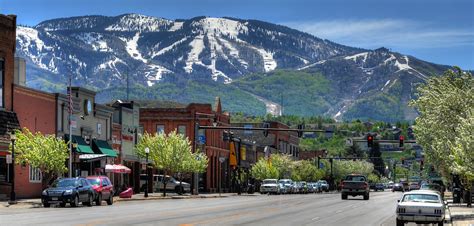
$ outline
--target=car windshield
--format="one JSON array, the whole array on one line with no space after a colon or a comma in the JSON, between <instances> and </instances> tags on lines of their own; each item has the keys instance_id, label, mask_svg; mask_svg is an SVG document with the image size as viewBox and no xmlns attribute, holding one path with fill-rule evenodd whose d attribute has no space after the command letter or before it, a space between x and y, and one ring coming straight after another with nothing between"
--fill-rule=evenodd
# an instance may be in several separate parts
<instances>
[{"instance_id":1,"label":"car windshield","mask_svg":"<svg viewBox=\"0 0 474 226\"><path fill-rule=\"evenodd\" d=\"M433 194L408 194L403 197L402 202L423 202L436 203L440 203L440 200L438 196Z\"/></svg>"},{"instance_id":2,"label":"car windshield","mask_svg":"<svg viewBox=\"0 0 474 226\"><path fill-rule=\"evenodd\" d=\"M264 179L263 184L275 184L276 182L276 180L265 180Z\"/></svg>"},{"instance_id":3,"label":"car windshield","mask_svg":"<svg viewBox=\"0 0 474 226\"><path fill-rule=\"evenodd\" d=\"M346 181L365 181L365 177L363 176L347 176L346 179Z\"/></svg>"},{"instance_id":4,"label":"car windshield","mask_svg":"<svg viewBox=\"0 0 474 226\"><path fill-rule=\"evenodd\" d=\"M100 179L98 178L94 179L87 179L91 184L92 185L100 185Z\"/></svg>"},{"instance_id":5,"label":"car windshield","mask_svg":"<svg viewBox=\"0 0 474 226\"><path fill-rule=\"evenodd\" d=\"M55 187L74 187L78 185L78 181L75 179L61 179L63 180L58 180L54 181L52 185L50 186Z\"/></svg>"}]
</instances>

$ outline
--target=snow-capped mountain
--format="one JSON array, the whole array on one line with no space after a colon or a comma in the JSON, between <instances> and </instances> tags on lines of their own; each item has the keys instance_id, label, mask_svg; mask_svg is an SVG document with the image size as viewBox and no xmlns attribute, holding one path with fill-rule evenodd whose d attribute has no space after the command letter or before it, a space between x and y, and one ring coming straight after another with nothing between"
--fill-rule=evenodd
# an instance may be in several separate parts
<instances>
[{"instance_id":1,"label":"snow-capped mountain","mask_svg":"<svg viewBox=\"0 0 474 226\"><path fill-rule=\"evenodd\" d=\"M440 73L449 67L428 63L409 56L391 52L387 49L367 50L340 45L287 27L255 20L245 20L233 18L221 18L199 17L186 20L171 20L135 14L127 14L114 17L90 16L64 18L45 21L33 27L17 26L17 55L26 58L28 62L28 85L36 88L53 89L59 83L65 83L67 76L73 75L74 85L80 85L97 90L106 89L124 85L127 80L148 87L161 82L168 77L195 80L208 80L233 86L234 82L254 73L264 73L269 74L279 69L321 73L331 84L331 97L326 92L327 106L320 106L318 111L337 118L347 115L358 117L374 112L360 112L359 105L367 106L367 95L378 96L389 93L401 87L403 92L389 95L398 95L398 105L405 104L413 93L415 85L425 80L434 73ZM245 91L274 102L279 102L271 96L242 86ZM400 120L413 118L413 110L401 109ZM304 115L311 115L318 112L308 109ZM290 113L300 114L300 110L291 113L291 108L285 108ZM298 97L291 102L298 103ZM299 108L307 103L299 103ZM229 109L239 111L246 109Z\"/></svg>"},{"instance_id":2,"label":"snow-capped mountain","mask_svg":"<svg viewBox=\"0 0 474 226\"><path fill-rule=\"evenodd\" d=\"M32 28L19 26L17 30L18 44L18 55L25 57L39 67L52 73L63 74L73 73L76 81L97 87L110 86L122 82L125 72L137 81L151 86L167 74L182 74L189 77L208 75L215 81L230 83L234 79L252 72L267 72L280 68L295 68L335 56L356 53L358 49L342 46L286 27L253 20L244 20L229 18L216 18L200 17L187 20L170 20L135 14L128 14L115 17L93 16L75 17L45 21Z\"/></svg>"}]
</instances>

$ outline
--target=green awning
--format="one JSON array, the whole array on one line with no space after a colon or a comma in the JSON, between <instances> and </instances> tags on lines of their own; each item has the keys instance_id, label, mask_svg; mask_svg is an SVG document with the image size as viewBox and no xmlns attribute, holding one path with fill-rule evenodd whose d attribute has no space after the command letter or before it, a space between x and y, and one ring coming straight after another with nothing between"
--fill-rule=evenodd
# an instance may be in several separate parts
<instances>
[{"instance_id":1,"label":"green awning","mask_svg":"<svg viewBox=\"0 0 474 226\"><path fill-rule=\"evenodd\" d=\"M74 135L72 136L73 142L77 144L77 148L76 149L78 153L83 154L94 154L94 153L91 147L85 141L81 136L76 136ZM66 135L66 138L69 139L69 135Z\"/></svg>"},{"instance_id":2,"label":"green awning","mask_svg":"<svg viewBox=\"0 0 474 226\"><path fill-rule=\"evenodd\" d=\"M117 154L107 142L102 140L93 140L93 141L102 154L104 154L110 157L115 157L119 156Z\"/></svg>"}]
</instances>

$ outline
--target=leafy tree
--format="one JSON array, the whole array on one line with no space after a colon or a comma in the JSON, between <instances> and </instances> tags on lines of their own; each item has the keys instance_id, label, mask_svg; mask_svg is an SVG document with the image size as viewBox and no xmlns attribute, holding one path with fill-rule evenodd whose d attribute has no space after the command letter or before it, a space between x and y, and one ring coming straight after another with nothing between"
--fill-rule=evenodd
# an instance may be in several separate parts
<instances>
[{"instance_id":1,"label":"leafy tree","mask_svg":"<svg viewBox=\"0 0 474 226\"><path fill-rule=\"evenodd\" d=\"M31 133L27 128L23 128L23 130L18 130L15 132L17 139L15 145L15 163L20 164L27 164L31 167L37 168L41 171L43 185L46 185L53 178L61 175L68 171L65 163L69 156L67 144L61 139L56 138L55 135L45 135L39 132ZM10 144L10 152L12 148Z\"/></svg>"},{"instance_id":2,"label":"leafy tree","mask_svg":"<svg viewBox=\"0 0 474 226\"><path fill-rule=\"evenodd\" d=\"M278 179L279 177L279 173L277 168L276 168L265 159L263 158L262 158L252 167L251 172L252 177L253 177L258 180L271 179Z\"/></svg>"},{"instance_id":3,"label":"leafy tree","mask_svg":"<svg viewBox=\"0 0 474 226\"><path fill-rule=\"evenodd\" d=\"M164 171L165 175L173 175L177 172L180 178L182 173L197 172L204 172L207 167L208 159L203 153L192 153L191 144L187 137L174 131L168 134L151 134L145 133L141 138L135 149L137 155L142 158L146 156L145 152L145 148L149 147L149 158L153 167L160 170ZM165 176L164 179L164 187L166 187L167 181ZM165 188L162 195L166 196L166 190Z\"/></svg>"},{"instance_id":4,"label":"leafy tree","mask_svg":"<svg viewBox=\"0 0 474 226\"><path fill-rule=\"evenodd\" d=\"M348 157L365 157L366 155L365 151L360 148L356 143L352 143L354 144L352 146L348 146L345 151L345 156Z\"/></svg>"},{"instance_id":5,"label":"leafy tree","mask_svg":"<svg viewBox=\"0 0 474 226\"><path fill-rule=\"evenodd\" d=\"M412 101L411 105L415 107L421 115L415 120L414 131L417 142L424 148L426 160L438 169L445 177L452 173L459 175L468 187L474 179L474 141L472 133L474 126L474 79L471 73L465 72L456 67L454 71L450 70L446 71L442 76L431 77L426 84L422 85L418 88L419 95L418 99Z\"/></svg>"},{"instance_id":6,"label":"leafy tree","mask_svg":"<svg viewBox=\"0 0 474 226\"><path fill-rule=\"evenodd\" d=\"M378 177L376 174L372 173L371 172L368 176L368 181L372 183L379 183L380 181L379 175Z\"/></svg>"},{"instance_id":7,"label":"leafy tree","mask_svg":"<svg viewBox=\"0 0 474 226\"><path fill-rule=\"evenodd\" d=\"M276 168L279 176L278 179L286 178L290 178L292 174L293 166L293 162L291 158L287 155L276 154L271 156L272 166Z\"/></svg>"},{"instance_id":8,"label":"leafy tree","mask_svg":"<svg viewBox=\"0 0 474 226\"><path fill-rule=\"evenodd\" d=\"M313 162L307 160L304 160L300 161L294 162L294 169L291 178L296 181L316 181L320 179L324 176L324 171L322 170L317 169L317 168L313 163Z\"/></svg>"}]
</instances>

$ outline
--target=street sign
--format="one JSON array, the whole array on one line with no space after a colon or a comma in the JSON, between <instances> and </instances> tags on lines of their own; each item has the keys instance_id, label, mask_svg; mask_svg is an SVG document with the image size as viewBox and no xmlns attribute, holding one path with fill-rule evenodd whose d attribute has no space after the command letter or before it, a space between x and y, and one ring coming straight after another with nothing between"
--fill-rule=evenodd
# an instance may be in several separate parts
<instances>
[{"instance_id":1,"label":"street sign","mask_svg":"<svg viewBox=\"0 0 474 226\"><path fill-rule=\"evenodd\" d=\"M325 163L321 162L320 161L319 168L323 169L324 168L324 164Z\"/></svg>"},{"instance_id":2,"label":"street sign","mask_svg":"<svg viewBox=\"0 0 474 226\"><path fill-rule=\"evenodd\" d=\"M244 134L253 134L253 131L251 130L244 130ZM245 128L249 128L249 129L253 128L253 125L246 125L242 126Z\"/></svg>"},{"instance_id":3,"label":"street sign","mask_svg":"<svg viewBox=\"0 0 474 226\"><path fill-rule=\"evenodd\" d=\"M198 138L199 145L200 144L205 144L206 142L206 137L204 135L200 135Z\"/></svg>"},{"instance_id":4,"label":"street sign","mask_svg":"<svg viewBox=\"0 0 474 226\"><path fill-rule=\"evenodd\" d=\"M8 164L12 164L12 155L10 154L8 155L6 155L6 163Z\"/></svg>"},{"instance_id":5,"label":"street sign","mask_svg":"<svg viewBox=\"0 0 474 226\"><path fill-rule=\"evenodd\" d=\"M221 162L222 164L225 160L225 157L219 157L220 164Z\"/></svg>"},{"instance_id":6,"label":"street sign","mask_svg":"<svg viewBox=\"0 0 474 226\"><path fill-rule=\"evenodd\" d=\"M346 139L346 145L348 146L352 146L353 144L353 140L349 138L350 139Z\"/></svg>"}]
</instances>

